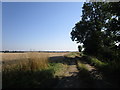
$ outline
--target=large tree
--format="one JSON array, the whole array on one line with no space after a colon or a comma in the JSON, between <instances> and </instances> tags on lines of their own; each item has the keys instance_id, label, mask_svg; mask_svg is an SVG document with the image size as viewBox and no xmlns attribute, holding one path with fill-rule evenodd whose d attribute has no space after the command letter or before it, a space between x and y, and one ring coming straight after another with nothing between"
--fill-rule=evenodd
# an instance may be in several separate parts
<instances>
[{"instance_id":1,"label":"large tree","mask_svg":"<svg viewBox=\"0 0 120 90\"><path fill-rule=\"evenodd\" d=\"M94 2L89 2L91 3L84 3L82 13L82 18L79 22L75 24L75 26L72 30L71 35L72 37L70 38L74 41L77 41L77 43L83 43L83 45L85 53L89 54L96 55L101 52L102 49L103 51L103 48L107 48L108 51L113 50L120 49L119 46L120 45L116 46L116 43L120 42L120 11L120 2L114 3L95 2Z\"/></svg>"}]
</instances>

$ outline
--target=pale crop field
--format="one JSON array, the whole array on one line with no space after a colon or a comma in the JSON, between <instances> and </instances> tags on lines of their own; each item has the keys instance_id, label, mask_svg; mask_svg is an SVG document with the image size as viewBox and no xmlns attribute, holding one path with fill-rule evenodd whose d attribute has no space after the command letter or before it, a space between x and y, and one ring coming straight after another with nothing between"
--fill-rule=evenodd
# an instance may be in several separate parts
<instances>
[{"instance_id":1,"label":"pale crop field","mask_svg":"<svg viewBox=\"0 0 120 90\"><path fill-rule=\"evenodd\" d=\"M35 52L29 52L27 53L0 53L0 55L2 58L2 62L3 62L2 66L4 70L7 68L12 67L12 69L15 65L16 67L16 64L20 66L21 67L28 68L26 69L30 68L29 69L31 68L35 70L35 69L40 68L38 69L42 68L40 69L47 67L49 61L48 61L50 57L63 56L69 53L47 53L39 52L41 53Z\"/></svg>"},{"instance_id":2,"label":"pale crop field","mask_svg":"<svg viewBox=\"0 0 120 90\"><path fill-rule=\"evenodd\" d=\"M3 61L14 60L18 60L26 58L29 58L29 54L31 53L0 53L0 58L1 56ZM63 56L67 54L68 54L68 52L58 53L46 53L48 52L42 53L44 52L36 53L35 51L34 56L36 54L38 56L43 56L41 55L46 56L47 55L49 57L59 56Z\"/></svg>"},{"instance_id":3,"label":"pale crop field","mask_svg":"<svg viewBox=\"0 0 120 90\"><path fill-rule=\"evenodd\" d=\"M2 58L3 65L2 63L3 70L4 70L11 67L11 68L16 67L16 65L22 68L24 67L24 69L31 69L33 70L46 68L48 64L48 60L50 57L63 56L69 53L47 53L39 52L41 53L35 52L29 52L27 53L0 53L0 55Z\"/></svg>"}]
</instances>

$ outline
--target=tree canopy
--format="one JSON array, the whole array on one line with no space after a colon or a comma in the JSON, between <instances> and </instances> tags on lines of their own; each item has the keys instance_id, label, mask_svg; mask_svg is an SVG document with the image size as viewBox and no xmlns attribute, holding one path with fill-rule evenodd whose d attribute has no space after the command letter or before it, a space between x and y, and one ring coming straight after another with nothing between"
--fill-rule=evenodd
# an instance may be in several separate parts
<instances>
[{"instance_id":1,"label":"tree canopy","mask_svg":"<svg viewBox=\"0 0 120 90\"><path fill-rule=\"evenodd\" d=\"M120 50L120 17L120 2L90 2L88 3L84 3L83 7L82 8L82 17L80 21L75 24L75 27L72 28L71 37L72 41L76 41L78 43L83 43L84 52L88 54L95 55L97 55L104 52L101 51L105 51L108 55L112 53L112 51L118 51L117 54Z\"/></svg>"}]
</instances>

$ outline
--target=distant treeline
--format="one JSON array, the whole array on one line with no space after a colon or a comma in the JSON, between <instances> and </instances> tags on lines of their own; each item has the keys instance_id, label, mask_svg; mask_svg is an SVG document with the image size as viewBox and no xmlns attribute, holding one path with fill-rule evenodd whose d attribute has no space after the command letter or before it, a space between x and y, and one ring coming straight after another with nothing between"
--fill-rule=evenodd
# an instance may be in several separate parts
<instances>
[{"instance_id":1,"label":"distant treeline","mask_svg":"<svg viewBox=\"0 0 120 90\"><path fill-rule=\"evenodd\" d=\"M5 53L20 53L33 52L44 52L53 53L57 53L60 52L58 53L62 52L60 53L65 52L73 52L71 51L12 51L6 50L4 51L0 51L0 52ZM74 50L74 52L75 52L75 51Z\"/></svg>"}]
</instances>

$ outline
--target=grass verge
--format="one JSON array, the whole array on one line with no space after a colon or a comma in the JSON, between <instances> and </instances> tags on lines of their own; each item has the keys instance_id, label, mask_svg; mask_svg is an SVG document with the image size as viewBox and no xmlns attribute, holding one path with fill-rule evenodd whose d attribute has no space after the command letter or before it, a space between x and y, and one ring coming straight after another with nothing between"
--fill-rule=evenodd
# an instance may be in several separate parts
<instances>
[{"instance_id":1,"label":"grass verge","mask_svg":"<svg viewBox=\"0 0 120 90\"><path fill-rule=\"evenodd\" d=\"M83 56L82 59L86 61L91 65L96 67L97 69L98 70L102 73L104 80L108 82L113 86L111 87L119 87L120 79L119 80L120 72L120 61L116 60L107 62L103 62L103 61L97 59L97 58L89 56Z\"/></svg>"}]
</instances>

